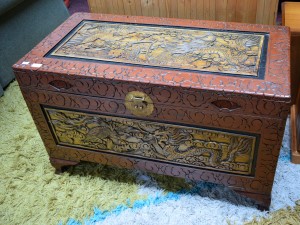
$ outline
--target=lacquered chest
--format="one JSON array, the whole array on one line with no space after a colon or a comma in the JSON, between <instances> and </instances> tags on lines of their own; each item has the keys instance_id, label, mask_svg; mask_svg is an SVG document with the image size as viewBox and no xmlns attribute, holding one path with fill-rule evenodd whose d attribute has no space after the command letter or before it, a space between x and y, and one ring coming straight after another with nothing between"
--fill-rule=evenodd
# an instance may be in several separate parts
<instances>
[{"instance_id":1,"label":"lacquered chest","mask_svg":"<svg viewBox=\"0 0 300 225\"><path fill-rule=\"evenodd\" d=\"M257 201L261 208L269 208L271 190L286 119L289 113L290 93L289 68L289 31L283 27L202 21L116 16L89 14L75 14L45 39L13 67L25 99L48 151L52 165L59 171L63 166L74 165L82 161L88 161L114 165L127 168L135 168L168 175L223 184Z\"/></svg>"}]
</instances>

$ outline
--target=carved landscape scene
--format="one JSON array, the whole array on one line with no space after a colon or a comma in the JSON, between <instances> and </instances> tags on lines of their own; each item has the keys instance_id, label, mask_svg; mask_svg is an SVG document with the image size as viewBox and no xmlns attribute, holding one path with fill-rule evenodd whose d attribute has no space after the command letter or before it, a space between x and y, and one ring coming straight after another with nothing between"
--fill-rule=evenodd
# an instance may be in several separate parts
<instances>
[{"instance_id":1,"label":"carved landscape scene","mask_svg":"<svg viewBox=\"0 0 300 225\"><path fill-rule=\"evenodd\" d=\"M45 110L51 126L59 144L64 145L97 150L108 151L124 155L128 154L132 156L134 155L139 157L148 158L196 167L204 167L234 173L249 175L252 173L252 166L254 159L254 154L256 138L252 136L231 133L205 129L157 123L152 122L99 115L88 114L80 112L76 112L46 108Z\"/></svg>"},{"instance_id":2,"label":"carved landscape scene","mask_svg":"<svg viewBox=\"0 0 300 225\"><path fill-rule=\"evenodd\" d=\"M75 30L65 41L54 49L50 55L68 57L82 59L88 59L150 66L200 71L219 72L229 74L233 74L253 76L258 76L258 72L264 39L264 35L260 34L224 31L224 32L210 30L174 27L143 25L119 23L99 22L85 21L82 25Z\"/></svg>"}]
</instances>

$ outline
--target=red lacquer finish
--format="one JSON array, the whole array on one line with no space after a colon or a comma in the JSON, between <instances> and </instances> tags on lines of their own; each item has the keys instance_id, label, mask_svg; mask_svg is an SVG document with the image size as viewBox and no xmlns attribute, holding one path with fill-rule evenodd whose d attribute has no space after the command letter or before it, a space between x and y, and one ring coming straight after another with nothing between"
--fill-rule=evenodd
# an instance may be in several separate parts
<instances>
[{"instance_id":1,"label":"red lacquer finish","mask_svg":"<svg viewBox=\"0 0 300 225\"><path fill-rule=\"evenodd\" d=\"M126 168L135 168L162 174L223 184L242 194L256 200L261 209L268 209L270 203L273 181L286 120L290 107L290 77L289 73L290 49L289 31L286 27L206 21L120 16L80 13L72 16L19 61L13 67L24 97L45 145L54 167L59 171L63 166L74 165L82 161L87 161L113 165ZM267 33L269 38L266 55L265 73L262 79L233 76L215 73L165 69L90 61L84 61L44 57L48 52L83 20L92 20L188 27L251 32ZM177 124L202 127L211 129L231 131L235 133L248 133L257 135L258 139L254 162L254 173L250 176L244 176L206 169L202 169L162 162L108 153L58 145L48 123L43 110L43 106L91 113L134 118L162 123ZM138 91L147 94L153 100L154 110L150 116L135 116L126 107L124 100L127 93L132 91Z\"/></svg>"}]
</instances>

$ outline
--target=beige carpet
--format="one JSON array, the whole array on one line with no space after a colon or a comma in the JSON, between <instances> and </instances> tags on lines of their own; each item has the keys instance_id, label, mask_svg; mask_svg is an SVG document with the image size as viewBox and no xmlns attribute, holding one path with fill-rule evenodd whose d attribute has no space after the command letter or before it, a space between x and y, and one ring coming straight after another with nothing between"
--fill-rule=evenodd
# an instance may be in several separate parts
<instances>
[{"instance_id":1,"label":"beige carpet","mask_svg":"<svg viewBox=\"0 0 300 225\"><path fill-rule=\"evenodd\" d=\"M54 170L49 162L47 154L24 101L19 90L17 83L13 82L5 92L5 96L0 98L0 122L1 126L0 145L0 224L5 225L28 224L35 225L58 224L59 220L65 221L70 217L77 219L82 219L87 216L92 215L94 207L98 207L104 210L109 210L114 208L120 204L127 204L127 199L136 200L144 197L136 193L139 185L135 183L135 178L125 170L93 164L87 164L78 166L70 169L70 173L65 173L61 175L55 175Z\"/></svg>"}]
</instances>

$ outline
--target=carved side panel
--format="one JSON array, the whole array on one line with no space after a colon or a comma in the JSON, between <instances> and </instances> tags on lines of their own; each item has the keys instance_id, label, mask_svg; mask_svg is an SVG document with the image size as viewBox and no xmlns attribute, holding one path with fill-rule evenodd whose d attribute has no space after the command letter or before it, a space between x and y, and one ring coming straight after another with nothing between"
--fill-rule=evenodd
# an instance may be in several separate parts
<instances>
[{"instance_id":1,"label":"carved side panel","mask_svg":"<svg viewBox=\"0 0 300 225\"><path fill-rule=\"evenodd\" d=\"M103 150L116 153L123 155L135 156L180 164L195 167L206 168L240 174L250 175L252 171L253 160L256 141L256 136L245 135L206 129L171 125L140 120L91 114L66 110L61 110L44 108L57 140L58 144L96 150Z\"/></svg>"}]
</instances>

